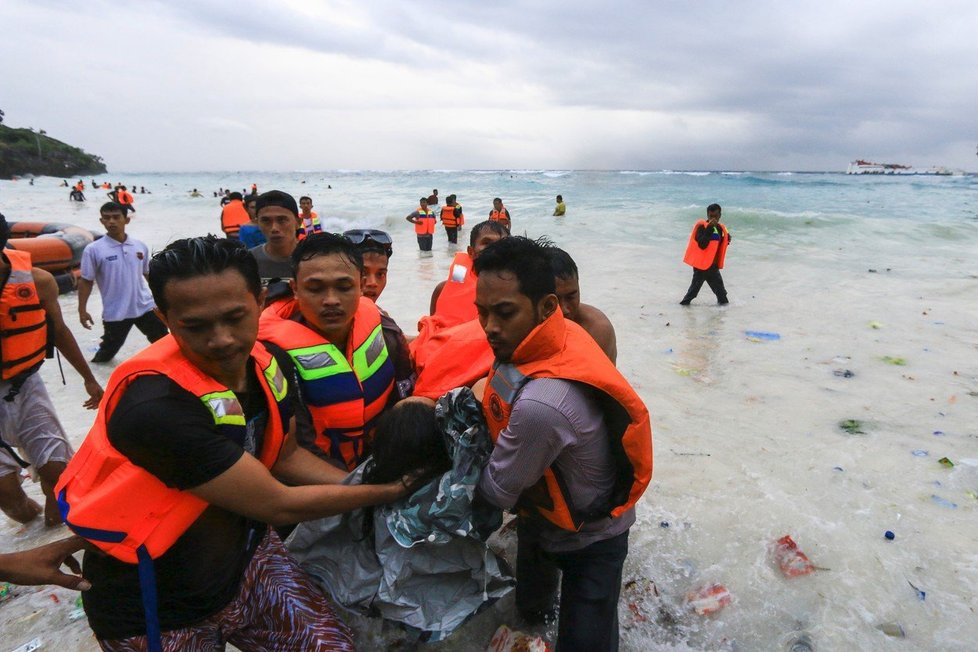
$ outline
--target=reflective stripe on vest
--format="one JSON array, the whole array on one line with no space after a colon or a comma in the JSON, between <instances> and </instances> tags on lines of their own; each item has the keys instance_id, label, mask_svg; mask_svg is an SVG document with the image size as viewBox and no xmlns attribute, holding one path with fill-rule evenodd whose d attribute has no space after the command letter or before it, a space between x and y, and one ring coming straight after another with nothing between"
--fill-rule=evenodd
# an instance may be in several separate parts
<instances>
[{"instance_id":1,"label":"reflective stripe on vest","mask_svg":"<svg viewBox=\"0 0 978 652\"><path fill-rule=\"evenodd\" d=\"M434 212L430 210L424 210L419 207L416 211L418 214L414 223L416 235L424 235L433 234L435 229L436 217Z\"/></svg>"}]
</instances>

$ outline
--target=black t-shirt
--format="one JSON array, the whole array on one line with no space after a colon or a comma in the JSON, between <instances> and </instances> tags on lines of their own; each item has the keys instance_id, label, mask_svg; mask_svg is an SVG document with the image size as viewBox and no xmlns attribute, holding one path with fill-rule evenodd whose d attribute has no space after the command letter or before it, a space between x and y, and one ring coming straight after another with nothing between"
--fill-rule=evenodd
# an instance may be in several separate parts
<instances>
[{"instance_id":1,"label":"black t-shirt","mask_svg":"<svg viewBox=\"0 0 978 652\"><path fill-rule=\"evenodd\" d=\"M137 377L126 389L108 423L108 437L113 447L171 487L186 490L210 481L233 466L246 451L254 455L261 448L268 412L266 400L253 368L249 366L248 389L236 395L244 411L248 425L245 441L233 441L219 431L207 407L197 398L163 375ZM164 631L187 627L221 610L235 597L244 571L267 527L218 507L209 506L167 552L154 561L160 626ZM82 594L85 610L97 638L120 639L147 633L136 566L94 551L84 553L84 574L92 583L92 588Z\"/></svg>"}]
</instances>

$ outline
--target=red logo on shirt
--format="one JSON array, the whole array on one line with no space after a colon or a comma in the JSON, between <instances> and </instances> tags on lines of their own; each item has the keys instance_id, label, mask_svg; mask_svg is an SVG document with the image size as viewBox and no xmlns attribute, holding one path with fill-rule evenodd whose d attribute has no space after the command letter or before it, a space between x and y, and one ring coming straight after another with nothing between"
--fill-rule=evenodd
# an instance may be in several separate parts
<instances>
[{"instance_id":1,"label":"red logo on shirt","mask_svg":"<svg viewBox=\"0 0 978 652\"><path fill-rule=\"evenodd\" d=\"M503 411L500 399L497 394L493 394L490 399L490 404L489 406L491 415L496 422L503 420Z\"/></svg>"},{"instance_id":2,"label":"red logo on shirt","mask_svg":"<svg viewBox=\"0 0 978 652\"><path fill-rule=\"evenodd\" d=\"M137 251L136 254L137 259L139 260L143 260L144 256L142 252L141 251Z\"/></svg>"}]
</instances>

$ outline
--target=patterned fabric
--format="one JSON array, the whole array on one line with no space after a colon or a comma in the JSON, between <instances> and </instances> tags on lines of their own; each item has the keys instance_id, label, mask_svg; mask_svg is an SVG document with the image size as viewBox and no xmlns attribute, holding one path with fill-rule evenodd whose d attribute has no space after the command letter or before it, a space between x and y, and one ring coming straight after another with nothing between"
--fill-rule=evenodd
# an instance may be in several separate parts
<instances>
[{"instance_id":1,"label":"patterned fabric","mask_svg":"<svg viewBox=\"0 0 978 652\"><path fill-rule=\"evenodd\" d=\"M350 630L333 612L327 601L289 555L275 531L269 531L246 570L237 597L221 611L193 627L166 632L162 636L163 650L167 652L202 652L223 651L228 642L244 652L339 651L355 650ZM98 640L102 650L109 652L139 652L147 650L146 635L116 641Z\"/></svg>"},{"instance_id":2,"label":"patterned fabric","mask_svg":"<svg viewBox=\"0 0 978 652\"><path fill-rule=\"evenodd\" d=\"M381 512L391 534L402 547L409 547L421 542L446 543L454 537L472 537L483 541L502 524L502 511L480 503L473 505L474 492L482 471L492 453L492 444L482 413L481 406L469 388L464 387L453 390L439 399L436 405L436 422L443 436L454 467L435 481L430 482L406 499L382 507Z\"/></svg>"}]
</instances>

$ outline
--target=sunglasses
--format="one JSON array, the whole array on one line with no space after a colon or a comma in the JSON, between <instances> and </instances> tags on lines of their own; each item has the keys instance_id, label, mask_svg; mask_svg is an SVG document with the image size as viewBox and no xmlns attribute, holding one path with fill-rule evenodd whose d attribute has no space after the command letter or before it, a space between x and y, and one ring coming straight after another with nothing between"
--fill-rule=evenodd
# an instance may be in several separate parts
<instances>
[{"instance_id":1,"label":"sunglasses","mask_svg":"<svg viewBox=\"0 0 978 652\"><path fill-rule=\"evenodd\" d=\"M363 248L373 244L378 246L385 251L389 258L392 254L392 240L389 234L381 230L369 229L353 229L342 233L350 242L359 247Z\"/></svg>"}]
</instances>

